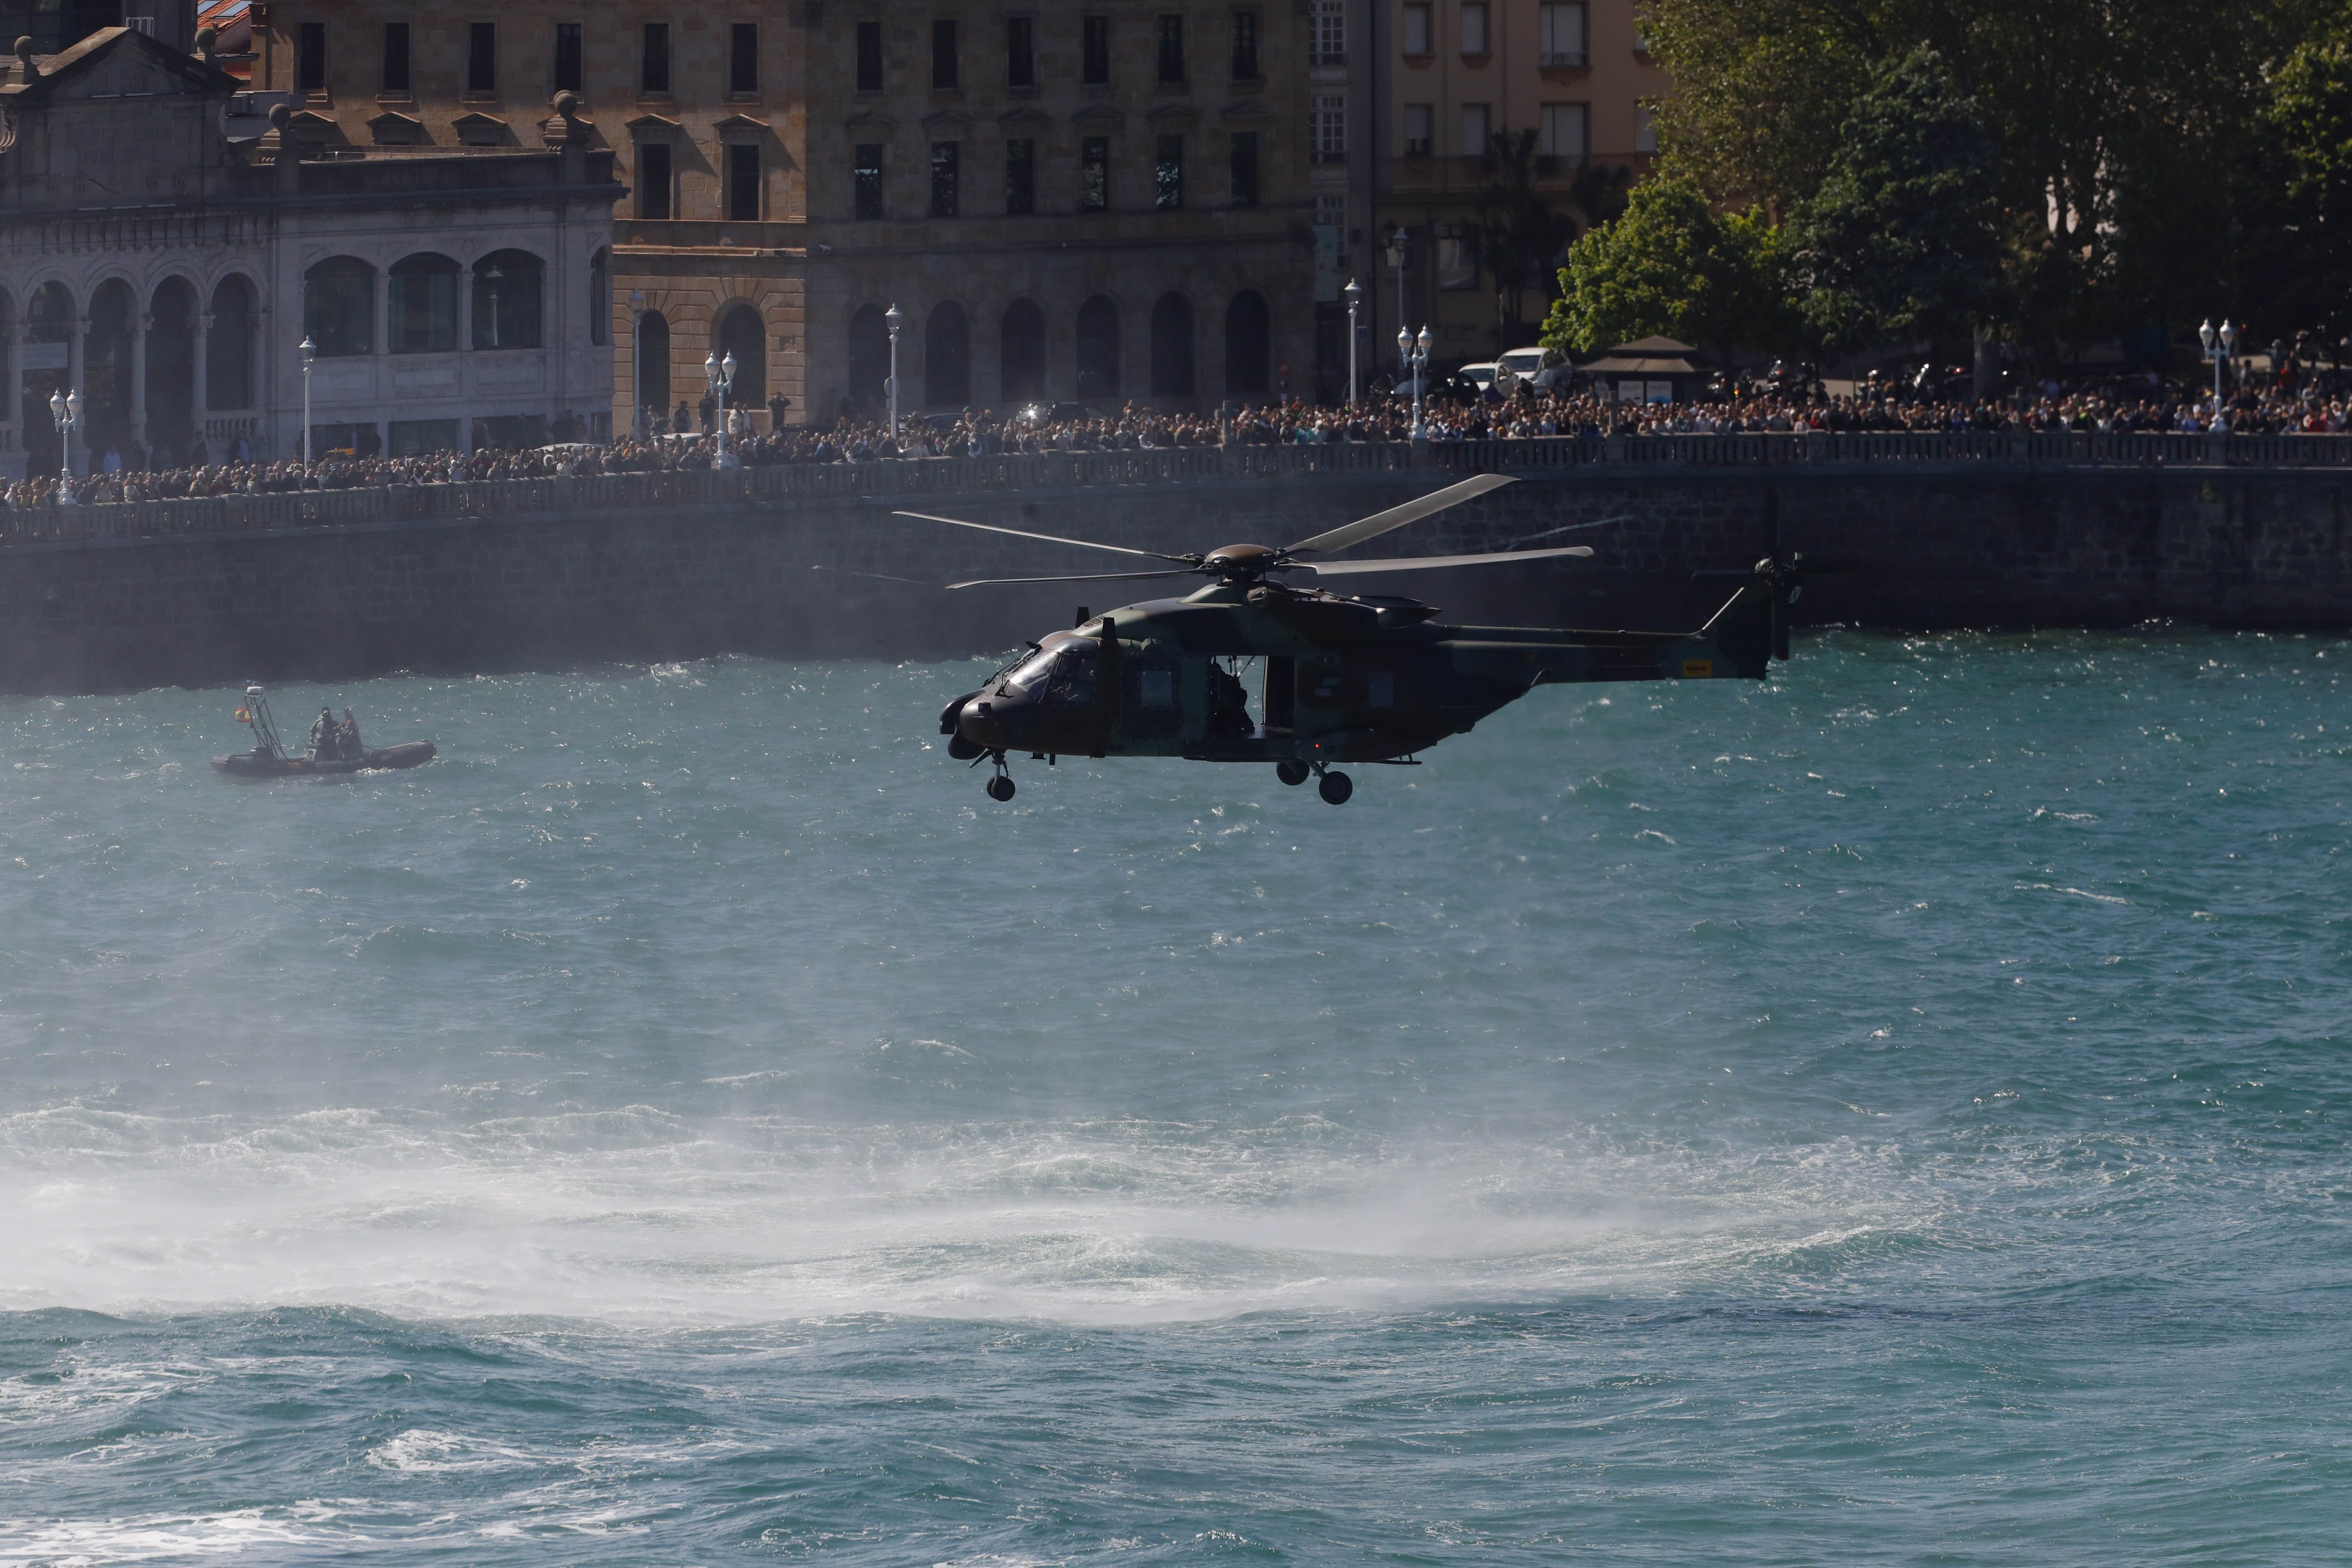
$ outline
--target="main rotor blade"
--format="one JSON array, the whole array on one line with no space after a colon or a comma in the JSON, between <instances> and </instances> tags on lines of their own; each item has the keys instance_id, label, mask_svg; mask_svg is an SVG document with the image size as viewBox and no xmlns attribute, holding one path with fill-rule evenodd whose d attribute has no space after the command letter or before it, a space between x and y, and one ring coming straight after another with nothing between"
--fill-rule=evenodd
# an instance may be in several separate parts
<instances>
[{"instance_id":1,"label":"main rotor blade","mask_svg":"<svg viewBox=\"0 0 2352 1568\"><path fill-rule=\"evenodd\" d=\"M1414 500L1315 536L1287 547L1286 553L1294 555L1306 552L1327 553L1345 549L1482 495L1514 481L1509 476L1479 475Z\"/></svg>"},{"instance_id":2,"label":"main rotor blade","mask_svg":"<svg viewBox=\"0 0 2352 1568\"><path fill-rule=\"evenodd\" d=\"M1195 571L1188 569L1178 571L1160 571L971 580L944 584L950 590L992 585L1025 584L1030 584L1107 582L1196 575Z\"/></svg>"},{"instance_id":3,"label":"main rotor blade","mask_svg":"<svg viewBox=\"0 0 2352 1568\"><path fill-rule=\"evenodd\" d=\"M1196 563L1195 559L1075 539L904 510L894 510L891 515L937 522L986 531L1151 559L1174 562L1190 566Z\"/></svg>"},{"instance_id":4,"label":"main rotor blade","mask_svg":"<svg viewBox=\"0 0 2352 1568\"><path fill-rule=\"evenodd\" d=\"M1298 564L1297 569L1308 571L1321 576L1440 569L1564 557L1589 558L1595 552L1590 546L1574 546L1559 548L1419 558L1393 558Z\"/></svg>"}]
</instances>

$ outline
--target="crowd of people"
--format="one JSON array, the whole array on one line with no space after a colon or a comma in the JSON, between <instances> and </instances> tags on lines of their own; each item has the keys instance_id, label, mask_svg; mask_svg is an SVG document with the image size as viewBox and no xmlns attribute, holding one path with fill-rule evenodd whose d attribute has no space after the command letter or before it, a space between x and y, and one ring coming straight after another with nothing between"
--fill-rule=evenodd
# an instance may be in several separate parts
<instances>
[{"instance_id":1,"label":"crowd of people","mask_svg":"<svg viewBox=\"0 0 2352 1568\"><path fill-rule=\"evenodd\" d=\"M520 449L366 456L342 449L309 461L245 458L151 471L126 468L77 479L35 478L0 486L0 510L203 497L709 468L725 462L761 467L1044 453L1408 441L1416 415L1411 399L1392 395L1340 407L1286 401L1199 414L1128 405L1113 409L1033 408L1003 415L988 409L905 416L894 435L886 417L845 417L828 426L790 425L761 430L741 410L730 411L724 444L708 410L698 429L685 416L640 422L640 430L606 442L574 440ZM2158 386L2070 392L2053 383L2013 401L1923 398L1869 391L1835 396L1720 386L1683 402L1620 402L1595 389L1539 389L1527 384L1471 397L1431 399L1423 411L1424 438L1442 442L1578 436L1895 431L1992 431L2341 433L2352 426L2352 397L2307 386L2244 389L2215 413L2210 401Z\"/></svg>"}]
</instances>

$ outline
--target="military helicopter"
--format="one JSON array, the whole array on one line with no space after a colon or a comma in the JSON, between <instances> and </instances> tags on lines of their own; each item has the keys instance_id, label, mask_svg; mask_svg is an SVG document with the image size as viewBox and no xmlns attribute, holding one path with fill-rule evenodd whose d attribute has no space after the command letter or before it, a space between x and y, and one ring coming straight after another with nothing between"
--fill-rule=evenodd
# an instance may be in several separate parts
<instances>
[{"instance_id":1,"label":"military helicopter","mask_svg":"<svg viewBox=\"0 0 2352 1568\"><path fill-rule=\"evenodd\" d=\"M1411 598L1306 589L1277 580L1293 573L1322 579L1591 556L1591 547L1576 545L1450 556L1334 561L1326 557L1514 482L1486 474L1285 547L1232 544L1203 554L1172 555L905 510L895 515L1171 563L1174 566L1066 576L973 579L948 588L1203 576L1212 580L1185 596L1135 603L1036 639L1020 660L945 706L939 720L951 758L994 764L986 792L1000 803L1015 795L1007 755L1163 756L1202 761L1272 763L1286 785L1316 777L1325 802L1346 803L1354 786L1338 763L1416 765L1416 753L1460 732L1542 684L1670 679L1766 679L1771 660L1790 658L1786 607L1799 597L1805 574L1852 571L1851 563L1807 563L1780 549L1777 494L1766 492L1767 553L1750 568L1697 572L1696 579L1737 582L1729 598L1698 630L1682 633L1446 626L1436 623L1437 607ZM1251 717L1244 672L1263 660L1260 717Z\"/></svg>"}]
</instances>

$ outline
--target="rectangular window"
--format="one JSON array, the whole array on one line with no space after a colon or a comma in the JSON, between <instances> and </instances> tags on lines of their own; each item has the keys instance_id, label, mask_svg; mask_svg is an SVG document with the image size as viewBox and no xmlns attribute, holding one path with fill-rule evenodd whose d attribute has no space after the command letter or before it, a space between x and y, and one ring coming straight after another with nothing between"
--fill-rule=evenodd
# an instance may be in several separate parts
<instances>
[{"instance_id":1,"label":"rectangular window","mask_svg":"<svg viewBox=\"0 0 2352 1568\"><path fill-rule=\"evenodd\" d=\"M745 96L756 95L759 90L759 27L755 23L735 23L730 25L729 89L730 94Z\"/></svg>"},{"instance_id":2,"label":"rectangular window","mask_svg":"<svg viewBox=\"0 0 2352 1568\"><path fill-rule=\"evenodd\" d=\"M1013 89L1030 89L1035 86L1034 36L1034 18L1026 16L1009 17L1006 26L1006 85Z\"/></svg>"},{"instance_id":3,"label":"rectangular window","mask_svg":"<svg viewBox=\"0 0 2352 1568\"><path fill-rule=\"evenodd\" d=\"M1346 97L1341 94L1323 94L1315 98L1311 113L1312 156L1315 163L1334 164L1344 163L1347 155L1346 114Z\"/></svg>"},{"instance_id":4,"label":"rectangular window","mask_svg":"<svg viewBox=\"0 0 2352 1568\"><path fill-rule=\"evenodd\" d=\"M1232 202L1235 207L1255 207L1259 202L1259 167L1258 133L1252 132L1234 132L1232 139L1231 164Z\"/></svg>"},{"instance_id":5,"label":"rectangular window","mask_svg":"<svg viewBox=\"0 0 2352 1568\"><path fill-rule=\"evenodd\" d=\"M467 81L467 93L477 96L495 96L497 89L497 72L496 24L477 22L469 24Z\"/></svg>"},{"instance_id":6,"label":"rectangular window","mask_svg":"<svg viewBox=\"0 0 2352 1568\"><path fill-rule=\"evenodd\" d=\"M1006 141L1006 211L1009 216L1029 216L1035 211L1035 179L1034 140L1028 138L1018 138Z\"/></svg>"},{"instance_id":7,"label":"rectangular window","mask_svg":"<svg viewBox=\"0 0 2352 1568\"><path fill-rule=\"evenodd\" d=\"M1184 137L1181 134L1164 134L1157 138L1155 166L1155 207L1160 210L1181 209L1184 205Z\"/></svg>"},{"instance_id":8,"label":"rectangular window","mask_svg":"<svg viewBox=\"0 0 2352 1568\"><path fill-rule=\"evenodd\" d=\"M299 25L297 46L296 87L299 92L323 94L326 90L326 24L320 22L303 22Z\"/></svg>"},{"instance_id":9,"label":"rectangular window","mask_svg":"<svg viewBox=\"0 0 2352 1568\"><path fill-rule=\"evenodd\" d=\"M1483 0L1473 0L1461 7L1461 53L1465 56L1481 57L1490 54L1489 5Z\"/></svg>"},{"instance_id":10,"label":"rectangular window","mask_svg":"<svg viewBox=\"0 0 2352 1568\"><path fill-rule=\"evenodd\" d=\"M1586 37L1587 6L1580 3L1545 3L1540 6L1539 63L1542 68L1581 68L1588 64Z\"/></svg>"},{"instance_id":11,"label":"rectangular window","mask_svg":"<svg viewBox=\"0 0 2352 1568\"><path fill-rule=\"evenodd\" d=\"M1402 52L1408 57L1429 57L1433 52L1432 6L1417 0L1403 6L1402 35Z\"/></svg>"},{"instance_id":12,"label":"rectangular window","mask_svg":"<svg viewBox=\"0 0 2352 1568\"><path fill-rule=\"evenodd\" d=\"M1584 103L1544 104L1541 109L1539 151L1546 156L1580 165L1587 156L1589 144L1589 105Z\"/></svg>"},{"instance_id":13,"label":"rectangular window","mask_svg":"<svg viewBox=\"0 0 2352 1568\"><path fill-rule=\"evenodd\" d=\"M855 216L859 219L880 219L884 215L883 165L884 144L862 142L854 148Z\"/></svg>"},{"instance_id":14,"label":"rectangular window","mask_svg":"<svg viewBox=\"0 0 2352 1568\"><path fill-rule=\"evenodd\" d=\"M938 142L930 144L929 162L930 192L929 211L932 217L953 217L958 216L960 202L960 143L955 142Z\"/></svg>"},{"instance_id":15,"label":"rectangular window","mask_svg":"<svg viewBox=\"0 0 2352 1568\"><path fill-rule=\"evenodd\" d=\"M1082 83L1086 85L1108 85L1110 79L1109 20L1108 16L1091 15L1082 17Z\"/></svg>"},{"instance_id":16,"label":"rectangular window","mask_svg":"<svg viewBox=\"0 0 2352 1568\"><path fill-rule=\"evenodd\" d=\"M555 90L584 91L581 23L559 23L555 28L552 86Z\"/></svg>"},{"instance_id":17,"label":"rectangular window","mask_svg":"<svg viewBox=\"0 0 2352 1568\"><path fill-rule=\"evenodd\" d=\"M1314 0L1311 64L1324 68L1345 65L1347 52L1345 0Z\"/></svg>"},{"instance_id":18,"label":"rectangular window","mask_svg":"<svg viewBox=\"0 0 2352 1568\"><path fill-rule=\"evenodd\" d=\"M1161 85L1181 85L1186 79L1184 51L1184 17L1181 15L1162 15L1158 18L1157 78Z\"/></svg>"},{"instance_id":19,"label":"rectangular window","mask_svg":"<svg viewBox=\"0 0 2352 1568\"><path fill-rule=\"evenodd\" d=\"M1257 17L1256 12L1244 11L1233 14L1233 41L1231 76L1237 81L1255 81L1259 74Z\"/></svg>"},{"instance_id":20,"label":"rectangular window","mask_svg":"<svg viewBox=\"0 0 2352 1568\"><path fill-rule=\"evenodd\" d=\"M1490 126L1490 106L1485 103L1471 103L1461 106L1459 155L1468 157L1483 156L1487 152Z\"/></svg>"},{"instance_id":21,"label":"rectangular window","mask_svg":"<svg viewBox=\"0 0 2352 1568\"><path fill-rule=\"evenodd\" d=\"M735 142L726 146L727 216L730 221L755 222L761 218L761 163L759 146L755 143Z\"/></svg>"},{"instance_id":22,"label":"rectangular window","mask_svg":"<svg viewBox=\"0 0 2352 1568\"><path fill-rule=\"evenodd\" d=\"M1427 157L1433 153L1433 106L1427 104L1408 104L1403 107L1402 121L1403 155L1407 157Z\"/></svg>"},{"instance_id":23,"label":"rectangular window","mask_svg":"<svg viewBox=\"0 0 2352 1568\"><path fill-rule=\"evenodd\" d=\"M1634 149L1637 153L1653 154L1658 153L1658 138L1654 106L1641 103L1635 110Z\"/></svg>"},{"instance_id":24,"label":"rectangular window","mask_svg":"<svg viewBox=\"0 0 2352 1568\"><path fill-rule=\"evenodd\" d=\"M640 82L640 92L648 95L667 94L670 90L670 45L669 26L665 23L647 23L643 25Z\"/></svg>"},{"instance_id":25,"label":"rectangular window","mask_svg":"<svg viewBox=\"0 0 2352 1568\"><path fill-rule=\"evenodd\" d=\"M404 22L384 23L381 90L386 94L408 94L411 90L410 68L410 24Z\"/></svg>"},{"instance_id":26,"label":"rectangular window","mask_svg":"<svg viewBox=\"0 0 2352 1568\"><path fill-rule=\"evenodd\" d=\"M958 47L958 24L952 19L939 19L932 22L932 86L934 90L954 90L960 87L960 66Z\"/></svg>"},{"instance_id":27,"label":"rectangular window","mask_svg":"<svg viewBox=\"0 0 2352 1568\"><path fill-rule=\"evenodd\" d=\"M647 220L667 220L671 216L671 148L667 142L647 142L637 144L635 174L637 217Z\"/></svg>"},{"instance_id":28,"label":"rectangular window","mask_svg":"<svg viewBox=\"0 0 2352 1568\"><path fill-rule=\"evenodd\" d=\"M1086 137L1081 142L1080 185L1079 205L1082 211L1099 212L1108 209L1108 187L1109 140L1106 137Z\"/></svg>"},{"instance_id":29,"label":"rectangular window","mask_svg":"<svg viewBox=\"0 0 2352 1568\"><path fill-rule=\"evenodd\" d=\"M1443 226L1437 229L1437 288L1447 290L1469 290L1478 288L1479 274L1474 238L1465 227L1458 226Z\"/></svg>"},{"instance_id":30,"label":"rectangular window","mask_svg":"<svg viewBox=\"0 0 2352 1568\"><path fill-rule=\"evenodd\" d=\"M882 24L878 21L861 21L857 24L856 58L856 90L863 92L878 92L884 90L884 66Z\"/></svg>"}]
</instances>

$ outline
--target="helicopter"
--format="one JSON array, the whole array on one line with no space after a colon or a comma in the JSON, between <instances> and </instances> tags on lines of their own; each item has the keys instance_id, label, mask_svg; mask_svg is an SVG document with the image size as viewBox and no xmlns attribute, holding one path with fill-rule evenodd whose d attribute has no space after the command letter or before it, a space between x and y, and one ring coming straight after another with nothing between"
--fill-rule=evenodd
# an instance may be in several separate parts
<instances>
[{"instance_id":1,"label":"helicopter","mask_svg":"<svg viewBox=\"0 0 2352 1568\"><path fill-rule=\"evenodd\" d=\"M1326 579L1592 556L1591 546L1575 545L1445 556L1333 561L1328 556L1514 482L1507 476L1483 475L1286 546L1231 544L1203 554L1168 554L911 511L901 517L1173 563L1144 569L1062 576L971 579L948 589L1202 576L1211 580L1186 595L1132 604L1039 638L984 685L948 701L938 721L950 758L993 763L986 793L1003 803L1016 793L1006 758L1018 751L1052 764L1060 755L1178 757L1192 761L1271 763L1285 785L1316 777L1321 799L1337 805L1351 798L1353 783L1337 763L1418 765L1417 754L1545 684L1673 679L1767 679L1770 662L1790 658L1787 613L1808 574L1851 572L1852 563L1812 563L1780 549L1777 492L1765 492L1766 554L1750 567L1696 572L1694 579L1735 583L1729 599L1697 630L1678 633L1440 625L1437 606L1407 597L1339 593L1280 581L1294 574ZM1251 662L1264 662L1258 717L1252 718L1244 674Z\"/></svg>"}]
</instances>

